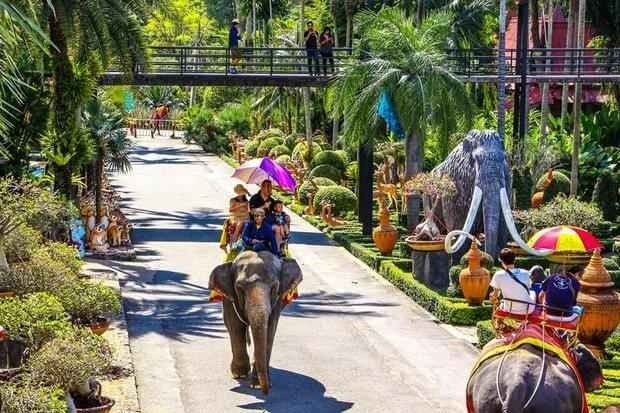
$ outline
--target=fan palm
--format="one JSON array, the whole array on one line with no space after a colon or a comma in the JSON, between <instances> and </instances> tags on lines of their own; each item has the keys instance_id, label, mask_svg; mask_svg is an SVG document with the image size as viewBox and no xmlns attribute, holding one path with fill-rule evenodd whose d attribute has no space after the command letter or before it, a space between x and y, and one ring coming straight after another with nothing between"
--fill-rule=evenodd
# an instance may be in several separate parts
<instances>
[{"instance_id":1,"label":"fan palm","mask_svg":"<svg viewBox=\"0 0 620 413\"><path fill-rule=\"evenodd\" d=\"M347 68L343 77L337 79L330 89L331 106L335 115L344 114L344 137L350 144L366 143L368 131L379 124L377 109L380 96L385 93L391 97L395 112L406 135L406 175L411 176L421 172L423 163L423 140L426 128L433 127L447 130L456 127L455 119L468 119L470 105L463 83L444 66L444 51L450 32L452 18L448 12L431 13L418 25L399 8L384 8L378 12L364 11L358 14L358 27L364 27L361 41L368 46L365 60ZM410 229L416 225L419 213L419 201L410 196L408 207L408 225Z\"/></svg>"},{"instance_id":2,"label":"fan palm","mask_svg":"<svg viewBox=\"0 0 620 413\"><path fill-rule=\"evenodd\" d=\"M95 174L95 206L97 219L101 218L102 204L102 190L104 174L106 169L115 172L126 173L131 170L129 155L133 144L127 135L121 113L103 100L102 94L99 93L86 103L83 114L84 125L88 130L95 148L94 170Z\"/></svg>"}]
</instances>

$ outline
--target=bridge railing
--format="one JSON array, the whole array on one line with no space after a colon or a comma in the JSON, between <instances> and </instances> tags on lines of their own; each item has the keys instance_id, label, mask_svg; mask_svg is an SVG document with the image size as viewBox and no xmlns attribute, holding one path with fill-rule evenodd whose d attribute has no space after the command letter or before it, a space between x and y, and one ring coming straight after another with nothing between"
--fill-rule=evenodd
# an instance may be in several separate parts
<instances>
[{"instance_id":1,"label":"bridge railing","mask_svg":"<svg viewBox=\"0 0 620 413\"><path fill-rule=\"evenodd\" d=\"M265 74L304 74L309 73L311 67L313 72L319 72L325 76L340 71L352 62L352 50L343 48L333 48L333 59L323 58L319 53L315 59L310 60L307 55L306 49L300 48L240 48L236 50L218 47L157 46L148 48L148 64L139 66L135 68L136 73L173 73L177 74L192 73L232 73L239 71L244 73Z\"/></svg>"}]
</instances>

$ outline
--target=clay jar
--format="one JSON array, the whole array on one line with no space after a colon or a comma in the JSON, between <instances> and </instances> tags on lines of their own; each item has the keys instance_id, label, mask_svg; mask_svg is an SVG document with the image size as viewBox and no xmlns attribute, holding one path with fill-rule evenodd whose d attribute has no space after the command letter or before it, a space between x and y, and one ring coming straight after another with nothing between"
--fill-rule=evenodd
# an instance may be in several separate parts
<instances>
[{"instance_id":1,"label":"clay jar","mask_svg":"<svg viewBox=\"0 0 620 413\"><path fill-rule=\"evenodd\" d=\"M459 275L459 281L465 298L470 306L476 306L481 305L487 295L490 282L490 275L489 271L481 266L482 254L476 242L472 242L471 247L467 254L468 260L468 267L462 270Z\"/></svg>"},{"instance_id":2,"label":"clay jar","mask_svg":"<svg viewBox=\"0 0 620 413\"><path fill-rule=\"evenodd\" d=\"M391 255L395 245L398 240L399 236L398 230L390 223L390 216L389 210L382 205L382 206L379 212L380 225L373 230L373 240L378 250L384 255Z\"/></svg>"},{"instance_id":3,"label":"clay jar","mask_svg":"<svg viewBox=\"0 0 620 413\"><path fill-rule=\"evenodd\" d=\"M603 265L600 251L596 249L580 281L582 287L577 298L578 304L584 307L584 313L582 317L578 335L579 340L592 350L597 357L602 358L604 351L604 343L614 331L620 322L620 295L614 289L614 284L608 272Z\"/></svg>"}]
</instances>

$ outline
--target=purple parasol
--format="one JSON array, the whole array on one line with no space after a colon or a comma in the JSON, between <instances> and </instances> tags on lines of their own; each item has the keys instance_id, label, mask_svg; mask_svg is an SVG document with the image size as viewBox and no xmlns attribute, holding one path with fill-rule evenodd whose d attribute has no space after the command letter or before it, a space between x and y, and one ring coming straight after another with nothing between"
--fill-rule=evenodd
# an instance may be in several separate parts
<instances>
[{"instance_id":1,"label":"purple parasol","mask_svg":"<svg viewBox=\"0 0 620 413\"><path fill-rule=\"evenodd\" d=\"M294 192L297 184L290 172L269 157L258 158L248 161L236 168L232 176L248 184L255 184L259 185L265 180L269 180L281 188L290 192Z\"/></svg>"}]
</instances>

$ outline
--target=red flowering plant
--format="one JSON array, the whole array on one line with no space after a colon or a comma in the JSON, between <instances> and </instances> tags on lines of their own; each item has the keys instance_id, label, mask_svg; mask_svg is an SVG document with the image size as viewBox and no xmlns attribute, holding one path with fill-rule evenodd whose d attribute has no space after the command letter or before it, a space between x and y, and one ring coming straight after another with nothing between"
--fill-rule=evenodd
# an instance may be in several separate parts
<instances>
[{"instance_id":1,"label":"red flowering plant","mask_svg":"<svg viewBox=\"0 0 620 413\"><path fill-rule=\"evenodd\" d=\"M445 175L434 175L430 173L420 173L406 181L405 188L407 195L423 195L423 200L425 220L417 226L413 233L416 240L436 240L441 238L440 231L435 222L436 217L433 212L442 197L447 197L456 195L457 191L456 185L451 178Z\"/></svg>"}]
</instances>

